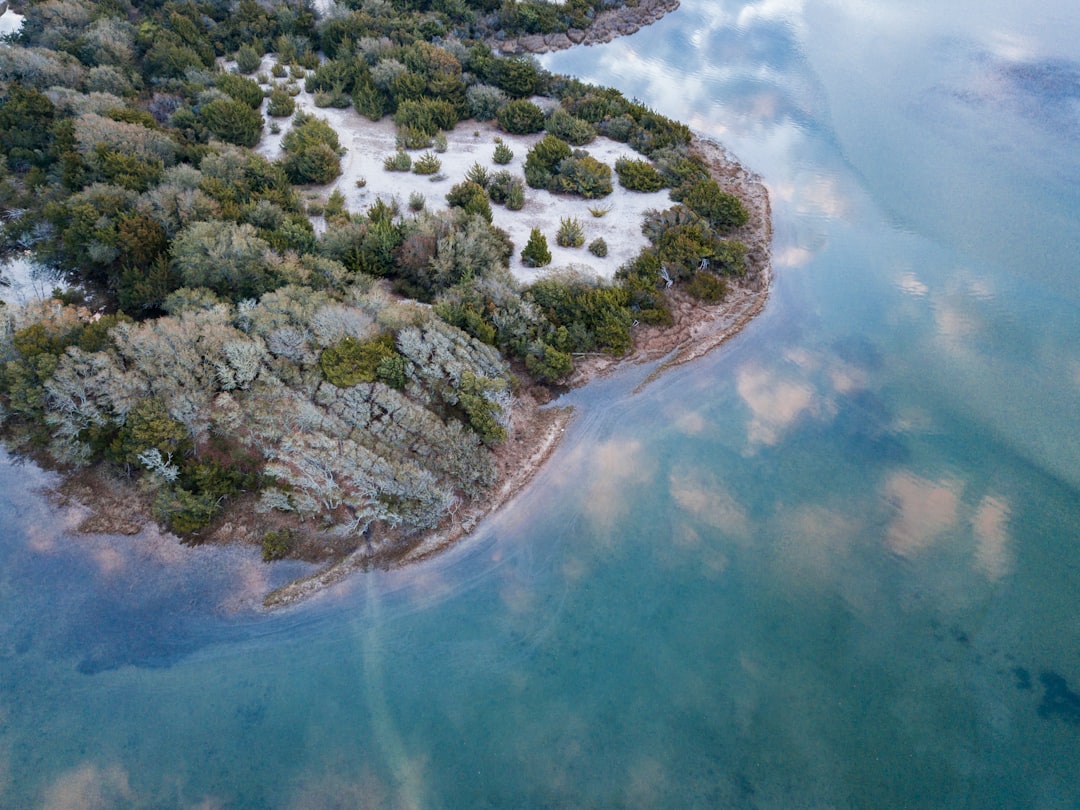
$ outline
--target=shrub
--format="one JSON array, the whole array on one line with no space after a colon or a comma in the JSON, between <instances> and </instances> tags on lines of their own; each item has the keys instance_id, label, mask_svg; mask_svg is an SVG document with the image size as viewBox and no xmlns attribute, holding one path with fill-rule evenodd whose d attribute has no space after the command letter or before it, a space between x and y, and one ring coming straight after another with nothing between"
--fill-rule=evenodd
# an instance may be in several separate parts
<instances>
[{"instance_id":1,"label":"shrub","mask_svg":"<svg viewBox=\"0 0 1080 810\"><path fill-rule=\"evenodd\" d=\"M608 254L608 247L605 240L601 237L598 237L589 244L588 249L592 254L600 258L606 257Z\"/></svg>"},{"instance_id":2,"label":"shrub","mask_svg":"<svg viewBox=\"0 0 1080 810\"><path fill-rule=\"evenodd\" d=\"M523 98L535 94L540 88L543 78L540 70L531 58L512 57L496 59L488 72L490 81L508 94L513 98Z\"/></svg>"},{"instance_id":3,"label":"shrub","mask_svg":"<svg viewBox=\"0 0 1080 810\"><path fill-rule=\"evenodd\" d=\"M433 139L433 147L436 153L445 153L448 148L448 142L444 132L437 132Z\"/></svg>"},{"instance_id":4,"label":"shrub","mask_svg":"<svg viewBox=\"0 0 1080 810\"><path fill-rule=\"evenodd\" d=\"M589 143L595 139L596 131L589 123L572 115L562 108L556 108L550 113L545 123L545 129L550 133L566 141L572 145L580 146Z\"/></svg>"},{"instance_id":5,"label":"shrub","mask_svg":"<svg viewBox=\"0 0 1080 810\"><path fill-rule=\"evenodd\" d=\"M678 188L672 192L672 198L683 203L687 207L709 222L711 226L722 231L741 227L747 223L750 216L737 196L722 191L716 181L710 178Z\"/></svg>"},{"instance_id":6,"label":"shrub","mask_svg":"<svg viewBox=\"0 0 1080 810\"><path fill-rule=\"evenodd\" d=\"M531 188L549 189L560 164L564 159L570 158L573 153L568 143L549 133L532 147L527 154L524 166L526 181Z\"/></svg>"},{"instance_id":7,"label":"shrub","mask_svg":"<svg viewBox=\"0 0 1080 810\"><path fill-rule=\"evenodd\" d=\"M571 355L543 343L539 352L526 355L525 360L526 369L531 374L544 382L553 383L564 377L573 370L573 361Z\"/></svg>"},{"instance_id":8,"label":"shrub","mask_svg":"<svg viewBox=\"0 0 1080 810\"><path fill-rule=\"evenodd\" d=\"M226 142L250 148L256 145L260 138L264 121L260 114L244 103L228 98L216 98L201 107L199 117L209 131Z\"/></svg>"},{"instance_id":9,"label":"shrub","mask_svg":"<svg viewBox=\"0 0 1080 810\"><path fill-rule=\"evenodd\" d=\"M362 382L374 382L378 377L379 366L384 360L397 354L392 333L385 333L375 338L364 341L359 341L352 337L346 337L337 343L324 349L319 358L319 365L325 379L332 384L341 388L350 387Z\"/></svg>"},{"instance_id":10,"label":"shrub","mask_svg":"<svg viewBox=\"0 0 1080 810\"><path fill-rule=\"evenodd\" d=\"M282 78L286 77L288 72L286 67L278 61L273 66L271 70L271 75L275 78Z\"/></svg>"},{"instance_id":11,"label":"shrub","mask_svg":"<svg viewBox=\"0 0 1080 810\"><path fill-rule=\"evenodd\" d=\"M295 101L284 89L276 88L270 92L267 109L267 113L273 117L287 117L292 115L295 110Z\"/></svg>"},{"instance_id":12,"label":"shrub","mask_svg":"<svg viewBox=\"0 0 1080 810\"><path fill-rule=\"evenodd\" d=\"M647 161L635 159L619 158L614 165L621 185L631 191L654 192L662 189L665 185L663 176Z\"/></svg>"},{"instance_id":13,"label":"shrub","mask_svg":"<svg viewBox=\"0 0 1080 810\"><path fill-rule=\"evenodd\" d=\"M395 137L395 145L400 149L408 149L413 150L430 148L433 144L433 140L431 136L422 131L409 126L400 127Z\"/></svg>"},{"instance_id":14,"label":"shrub","mask_svg":"<svg viewBox=\"0 0 1080 810\"><path fill-rule=\"evenodd\" d=\"M493 155L493 162L499 165L505 165L510 163L513 159L514 153L506 144L499 140L495 148Z\"/></svg>"},{"instance_id":15,"label":"shrub","mask_svg":"<svg viewBox=\"0 0 1080 810\"><path fill-rule=\"evenodd\" d=\"M467 180L452 187L446 198L448 205L452 207L460 207L469 213L480 214L490 223L493 217L489 201L485 189L476 183Z\"/></svg>"},{"instance_id":16,"label":"shrub","mask_svg":"<svg viewBox=\"0 0 1080 810\"><path fill-rule=\"evenodd\" d=\"M316 91L313 95L313 99L314 105L318 108L323 108L330 107L340 109L348 108L351 104L351 97L338 87L330 90L324 90Z\"/></svg>"},{"instance_id":17,"label":"shrub","mask_svg":"<svg viewBox=\"0 0 1080 810\"><path fill-rule=\"evenodd\" d=\"M542 110L532 102L525 100L512 100L499 109L496 117L499 126L505 131L512 134L527 134L539 132L544 129L544 116Z\"/></svg>"},{"instance_id":18,"label":"shrub","mask_svg":"<svg viewBox=\"0 0 1080 810\"><path fill-rule=\"evenodd\" d=\"M466 89L466 100L471 116L477 120L484 121L495 118L499 110L508 101L508 96L499 88L483 84L475 84Z\"/></svg>"},{"instance_id":19,"label":"shrub","mask_svg":"<svg viewBox=\"0 0 1080 810\"><path fill-rule=\"evenodd\" d=\"M433 175L440 171L442 165L440 159L430 152L426 152L414 161L412 165L412 171L419 175Z\"/></svg>"},{"instance_id":20,"label":"shrub","mask_svg":"<svg viewBox=\"0 0 1080 810\"><path fill-rule=\"evenodd\" d=\"M560 222L560 226L556 235L556 241L559 246L576 248L584 245L584 233L580 222L575 218L562 218Z\"/></svg>"},{"instance_id":21,"label":"shrub","mask_svg":"<svg viewBox=\"0 0 1080 810\"><path fill-rule=\"evenodd\" d=\"M295 540L294 530L286 528L281 530L267 532L264 536L262 542L262 558L265 563L285 558L291 553Z\"/></svg>"},{"instance_id":22,"label":"shrub","mask_svg":"<svg viewBox=\"0 0 1080 810\"><path fill-rule=\"evenodd\" d=\"M588 209L591 215L595 218L602 218L614 208L610 204L605 206L595 206Z\"/></svg>"},{"instance_id":23,"label":"shrub","mask_svg":"<svg viewBox=\"0 0 1080 810\"><path fill-rule=\"evenodd\" d=\"M411 156L400 148L394 155L385 157L383 165L385 170L390 171L395 171L406 172L410 170L412 163Z\"/></svg>"},{"instance_id":24,"label":"shrub","mask_svg":"<svg viewBox=\"0 0 1080 810\"><path fill-rule=\"evenodd\" d=\"M491 182L492 178L487 169L475 161L474 163L466 173L465 178L466 180L477 184L486 190Z\"/></svg>"},{"instance_id":25,"label":"shrub","mask_svg":"<svg viewBox=\"0 0 1080 810\"><path fill-rule=\"evenodd\" d=\"M240 73L247 75L255 72L259 67L261 63L261 54L250 45L244 45L239 48L236 55L237 68Z\"/></svg>"},{"instance_id":26,"label":"shrub","mask_svg":"<svg viewBox=\"0 0 1080 810\"><path fill-rule=\"evenodd\" d=\"M216 87L237 101L241 102L254 109L258 109L261 105L264 96L262 90L257 82L236 74L222 73L217 76L215 82Z\"/></svg>"},{"instance_id":27,"label":"shrub","mask_svg":"<svg viewBox=\"0 0 1080 810\"><path fill-rule=\"evenodd\" d=\"M323 184L331 181L340 174L340 156L344 150L340 146L336 131L324 119L297 112L292 129L282 138L282 147L286 154L283 166L292 183L310 183Z\"/></svg>"},{"instance_id":28,"label":"shrub","mask_svg":"<svg viewBox=\"0 0 1080 810\"><path fill-rule=\"evenodd\" d=\"M393 116L394 123L400 128L410 127L421 132L430 137L436 134L440 130L452 130L458 120L457 111L451 103L442 99L423 98L415 100L409 99L401 102Z\"/></svg>"},{"instance_id":29,"label":"shrub","mask_svg":"<svg viewBox=\"0 0 1080 810\"><path fill-rule=\"evenodd\" d=\"M418 212L424 209L426 203L425 196L419 192L412 192L409 197L408 206L411 211Z\"/></svg>"},{"instance_id":30,"label":"shrub","mask_svg":"<svg viewBox=\"0 0 1080 810\"><path fill-rule=\"evenodd\" d=\"M531 231L529 239L521 254L521 259L526 266L533 267L542 267L550 264L552 257L546 239L539 229L534 227Z\"/></svg>"},{"instance_id":31,"label":"shrub","mask_svg":"<svg viewBox=\"0 0 1080 810\"><path fill-rule=\"evenodd\" d=\"M168 529L178 535L191 535L210 524L220 508L215 497L204 493L196 494L180 487L162 489L155 500L153 509L155 517L166 525Z\"/></svg>"},{"instance_id":32,"label":"shrub","mask_svg":"<svg viewBox=\"0 0 1080 810\"><path fill-rule=\"evenodd\" d=\"M566 158L560 162L557 173L549 186L550 191L576 194L588 199L596 199L612 193L611 172L610 167L588 155L579 156L576 152L572 157Z\"/></svg>"},{"instance_id":33,"label":"shrub","mask_svg":"<svg viewBox=\"0 0 1080 810\"><path fill-rule=\"evenodd\" d=\"M515 179L511 185L508 192L506 202L506 209L515 211L520 210L524 207L525 202L524 187L520 180Z\"/></svg>"},{"instance_id":34,"label":"shrub","mask_svg":"<svg viewBox=\"0 0 1080 810\"><path fill-rule=\"evenodd\" d=\"M520 187L522 184L521 180L515 177L510 171L502 170L494 174L491 178L487 188L490 199L497 204L506 204L511 193L511 189L516 185Z\"/></svg>"},{"instance_id":35,"label":"shrub","mask_svg":"<svg viewBox=\"0 0 1080 810\"><path fill-rule=\"evenodd\" d=\"M696 271L685 285L686 291L696 299L709 303L716 303L723 300L727 292L727 284L725 280L708 271Z\"/></svg>"}]
</instances>

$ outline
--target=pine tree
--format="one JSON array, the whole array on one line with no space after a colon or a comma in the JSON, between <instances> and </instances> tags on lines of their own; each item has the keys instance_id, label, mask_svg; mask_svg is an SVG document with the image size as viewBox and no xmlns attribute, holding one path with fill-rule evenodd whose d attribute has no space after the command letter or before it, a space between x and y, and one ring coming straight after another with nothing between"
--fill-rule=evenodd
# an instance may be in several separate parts
<instances>
[{"instance_id":1,"label":"pine tree","mask_svg":"<svg viewBox=\"0 0 1080 810\"><path fill-rule=\"evenodd\" d=\"M531 267L542 267L548 265L552 259L546 238L535 226L531 231L530 237L521 255L523 263Z\"/></svg>"}]
</instances>

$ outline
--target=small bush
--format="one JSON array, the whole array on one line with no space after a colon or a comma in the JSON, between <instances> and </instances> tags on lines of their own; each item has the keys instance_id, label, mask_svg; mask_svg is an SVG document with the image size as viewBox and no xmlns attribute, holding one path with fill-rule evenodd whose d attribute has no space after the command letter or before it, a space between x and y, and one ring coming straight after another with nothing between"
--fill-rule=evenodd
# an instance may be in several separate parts
<instances>
[{"instance_id":1,"label":"small bush","mask_svg":"<svg viewBox=\"0 0 1080 810\"><path fill-rule=\"evenodd\" d=\"M524 207L525 201L524 186L519 180L515 179L508 192L506 202L506 209L514 211L520 210Z\"/></svg>"},{"instance_id":2,"label":"small bush","mask_svg":"<svg viewBox=\"0 0 1080 810\"><path fill-rule=\"evenodd\" d=\"M276 88L271 91L267 108L268 115L275 117L284 117L291 116L295 110L295 103L292 97L284 90Z\"/></svg>"},{"instance_id":3,"label":"small bush","mask_svg":"<svg viewBox=\"0 0 1080 810\"><path fill-rule=\"evenodd\" d=\"M634 159L620 158L615 162L615 169L621 185L631 191L654 192L661 189L666 185L663 176L647 161Z\"/></svg>"},{"instance_id":4,"label":"small bush","mask_svg":"<svg viewBox=\"0 0 1080 810\"><path fill-rule=\"evenodd\" d=\"M493 155L493 162L499 165L505 165L510 163L513 159L514 153L506 144L499 140L495 148Z\"/></svg>"},{"instance_id":5,"label":"small bush","mask_svg":"<svg viewBox=\"0 0 1080 810\"><path fill-rule=\"evenodd\" d=\"M466 100L472 117L480 121L485 121L496 117L498 110L507 102L508 96L501 89L489 85L477 84L466 88Z\"/></svg>"},{"instance_id":6,"label":"small bush","mask_svg":"<svg viewBox=\"0 0 1080 810\"><path fill-rule=\"evenodd\" d=\"M588 209L591 215L595 218L602 218L613 209L614 206L608 205L606 206L601 206L591 207Z\"/></svg>"},{"instance_id":7,"label":"small bush","mask_svg":"<svg viewBox=\"0 0 1080 810\"><path fill-rule=\"evenodd\" d=\"M278 531L267 532L262 541L262 558L264 562L269 562L282 559L288 556L293 549L295 539L294 530L286 528Z\"/></svg>"},{"instance_id":8,"label":"small bush","mask_svg":"<svg viewBox=\"0 0 1080 810\"><path fill-rule=\"evenodd\" d=\"M466 173L465 178L467 181L475 183L485 189L487 189L492 179L490 174L487 169L478 163L474 163Z\"/></svg>"},{"instance_id":9,"label":"small bush","mask_svg":"<svg viewBox=\"0 0 1080 810\"><path fill-rule=\"evenodd\" d=\"M237 68L240 73L247 75L255 72L259 67L261 63L261 54L249 45L244 45L239 48L236 55Z\"/></svg>"},{"instance_id":10,"label":"small bush","mask_svg":"<svg viewBox=\"0 0 1080 810\"><path fill-rule=\"evenodd\" d=\"M580 222L575 218L562 218L560 222L560 226L556 235L556 241L559 246L576 248L584 245L584 233Z\"/></svg>"},{"instance_id":11,"label":"small bush","mask_svg":"<svg viewBox=\"0 0 1080 810\"><path fill-rule=\"evenodd\" d=\"M440 171L441 167L441 160L434 154L430 152L426 152L413 162L412 171L419 175L433 175Z\"/></svg>"},{"instance_id":12,"label":"small bush","mask_svg":"<svg viewBox=\"0 0 1080 810\"><path fill-rule=\"evenodd\" d=\"M409 209L414 212L418 212L424 209L426 203L425 196L419 192L412 192L409 197L408 204Z\"/></svg>"},{"instance_id":13,"label":"small bush","mask_svg":"<svg viewBox=\"0 0 1080 810\"><path fill-rule=\"evenodd\" d=\"M350 387L362 382L373 382L377 379L380 365L384 360L397 354L392 333L385 333L375 338L363 341L359 341L351 337L346 337L337 343L324 349L319 358L319 366L326 380L337 387Z\"/></svg>"},{"instance_id":14,"label":"small bush","mask_svg":"<svg viewBox=\"0 0 1080 810\"><path fill-rule=\"evenodd\" d=\"M547 189L552 185L553 179L558 170L559 164L565 159L569 159L573 153L569 144L553 135L548 134L527 152L524 168L526 180L530 187L542 189Z\"/></svg>"},{"instance_id":15,"label":"small bush","mask_svg":"<svg viewBox=\"0 0 1080 810\"><path fill-rule=\"evenodd\" d=\"M606 196L612 192L611 175L610 167L588 155L583 155L579 152L573 156L560 162L557 173L549 186L550 191L576 194L588 199L594 199Z\"/></svg>"},{"instance_id":16,"label":"small bush","mask_svg":"<svg viewBox=\"0 0 1080 810\"><path fill-rule=\"evenodd\" d=\"M271 75L276 78L282 78L286 77L288 72L286 67L280 63L275 63L271 70Z\"/></svg>"},{"instance_id":17,"label":"small bush","mask_svg":"<svg viewBox=\"0 0 1080 810\"><path fill-rule=\"evenodd\" d=\"M442 131L435 134L433 141L433 147L436 152L441 154L446 152L448 148L448 142L446 136Z\"/></svg>"},{"instance_id":18,"label":"small bush","mask_svg":"<svg viewBox=\"0 0 1080 810\"><path fill-rule=\"evenodd\" d=\"M738 196L722 191L716 181L710 178L678 188L672 192L672 199L680 201L688 208L709 222L711 226L721 231L742 227L749 220L749 215Z\"/></svg>"},{"instance_id":19,"label":"small bush","mask_svg":"<svg viewBox=\"0 0 1080 810\"><path fill-rule=\"evenodd\" d=\"M457 112L451 103L443 99L422 98L416 100L408 99L401 102L393 116L394 123L400 128L410 127L423 133L428 136L433 136L440 130L451 130L459 120Z\"/></svg>"},{"instance_id":20,"label":"small bush","mask_svg":"<svg viewBox=\"0 0 1080 810\"><path fill-rule=\"evenodd\" d=\"M329 107L339 109L347 109L351 104L351 97L339 88L335 88L330 90L324 90L316 91L313 95L313 99L314 105L318 108L324 108Z\"/></svg>"},{"instance_id":21,"label":"small bush","mask_svg":"<svg viewBox=\"0 0 1080 810\"><path fill-rule=\"evenodd\" d=\"M573 145L580 146L589 143L595 139L596 131L589 123L572 115L565 110L557 107L548 117L545 124L545 129L549 132Z\"/></svg>"},{"instance_id":22,"label":"small bush","mask_svg":"<svg viewBox=\"0 0 1080 810\"><path fill-rule=\"evenodd\" d=\"M696 271L685 285L686 291L696 299L709 303L716 303L724 300L727 292L727 284L725 280L708 271Z\"/></svg>"},{"instance_id":23,"label":"small bush","mask_svg":"<svg viewBox=\"0 0 1080 810\"><path fill-rule=\"evenodd\" d=\"M409 171L412 165L412 160L409 154L400 149L394 155L385 157L383 165L386 171L396 171L405 172Z\"/></svg>"},{"instance_id":24,"label":"small bush","mask_svg":"<svg viewBox=\"0 0 1080 810\"><path fill-rule=\"evenodd\" d=\"M529 239L521 254L522 261L527 267L542 267L550 264L552 257L546 239L538 228L532 228Z\"/></svg>"},{"instance_id":25,"label":"small bush","mask_svg":"<svg viewBox=\"0 0 1080 810\"><path fill-rule=\"evenodd\" d=\"M395 140L396 146L400 149L425 149L430 148L433 144L433 137L427 133L423 131L410 126L404 126L399 128Z\"/></svg>"},{"instance_id":26,"label":"small bush","mask_svg":"<svg viewBox=\"0 0 1080 810\"><path fill-rule=\"evenodd\" d=\"M490 200L497 204L505 204L509 196L511 188L515 183L522 183L510 171L502 170L494 174L491 178L487 188Z\"/></svg>"},{"instance_id":27,"label":"small bush","mask_svg":"<svg viewBox=\"0 0 1080 810\"><path fill-rule=\"evenodd\" d=\"M606 257L608 254L608 247L605 240L601 237L598 237L591 242L588 247L589 252L600 258Z\"/></svg>"},{"instance_id":28,"label":"small bush","mask_svg":"<svg viewBox=\"0 0 1080 810\"><path fill-rule=\"evenodd\" d=\"M535 104L526 100L513 100L504 105L498 112L496 117L499 126L505 131L512 134L527 134L539 132L544 129L544 116L542 110Z\"/></svg>"},{"instance_id":29,"label":"small bush","mask_svg":"<svg viewBox=\"0 0 1080 810\"><path fill-rule=\"evenodd\" d=\"M490 223L493 217L487 193L483 187L471 181L465 181L452 187L446 198L449 207L459 207L470 213L477 213L481 215Z\"/></svg>"}]
</instances>

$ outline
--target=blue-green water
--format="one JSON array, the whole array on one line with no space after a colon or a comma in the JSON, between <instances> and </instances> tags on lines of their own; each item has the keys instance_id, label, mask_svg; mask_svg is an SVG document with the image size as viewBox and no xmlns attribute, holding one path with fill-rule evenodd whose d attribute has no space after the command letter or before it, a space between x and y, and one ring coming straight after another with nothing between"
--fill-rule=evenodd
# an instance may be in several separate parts
<instances>
[{"instance_id":1,"label":"blue-green water","mask_svg":"<svg viewBox=\"0 0 1080 810\"><path fill-rule=\"evenodd\" d=\"M76 520L40 494L50 478L31 467L0 464L0 807L29 807L1080 807L1080 57L1080 8L1069 2L728 2L685 0L679 11L625 41L544 58L549 67L613 86L723 141L767 182L774 209L776 284L766 313L729 345L633 394L640 370L574 393L580 416L538 481L473 539L412 570L357 576L309 604L269 617L251 609L256 596L300 567L264 568L248 549L183 549L157 537L84 537L64 528Z\"/></svg>"}]
</instances>

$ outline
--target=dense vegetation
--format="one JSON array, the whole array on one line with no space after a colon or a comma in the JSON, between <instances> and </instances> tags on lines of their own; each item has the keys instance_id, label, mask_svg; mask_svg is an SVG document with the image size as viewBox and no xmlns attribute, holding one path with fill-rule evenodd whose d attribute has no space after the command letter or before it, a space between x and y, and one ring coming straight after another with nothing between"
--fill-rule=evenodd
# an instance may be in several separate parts
<instances>
[{"instance_id":1,"label":"dense vegetation","mask_svg":"<svg viewBox=\"0 0 1080 810\"><path fill-rule=\"evenodd\" d=\"M318 20L305 2L152 2L48 0L27 4L19 39L0 49L0 204L3 254L30 251L35 261L62 273L69 286L52 300L0 311L0 415L7 438L68 465L102 464L139 479L152 491L159 520L181 534L196 536L230 500L248 492L260 506L312 524L411 531L427 528L493 482L492 448L506 438L511 397L524 374L546 385L566 379L577 354L628 350L633 322L666 323L666 277L713 301L724 294L723 275L742 272L745 248L727 236L747 220L739 200L721 191L688 147L689 130L612 91L544 73L532 60L499 58L472 38L496 32L529 33L586 26L602 0L426 3L415 0L349 0L342 11ZM491 203L522 208L525 184L506 170L492 174L479 165L447 195L448 209L430 212L419 199L408 216L381 200L364 212L348 212L338 192L322 208L328 227L317 237L297 185L329 183L340 174L341 144L326 120L293 109L300 80L319 106L350 107L372 120L391 115L399 131L401 169L434 174L441 164L433 153L411 157L406 150L437 148L440 135L468 117L496 119L507 132L548 131L527 156L524 180L532 187L596 198L611 192L611 168L580 150L599 134L629 144L643 157L615 167L624 186L642 191L670 187L676 206L650 215L644 227L651 245L609 285L582 271L562 270L523 290L507 270L516 248L492 223ZM249 150L263 136L266 115L286 121L282 160L270 161ZM267 539L268 558L289 555L292 529L281 529ZM552 259L538 230L522 251L536 267ZM580 224L567 219L556 238L563 245L583 246ZM558 101L546 114L531 98L538 94ZM495 160L510 161L510 147L499 143ZM603 256L607 246L597 239L588 249Z\"/></svg>"}]
</instances>

